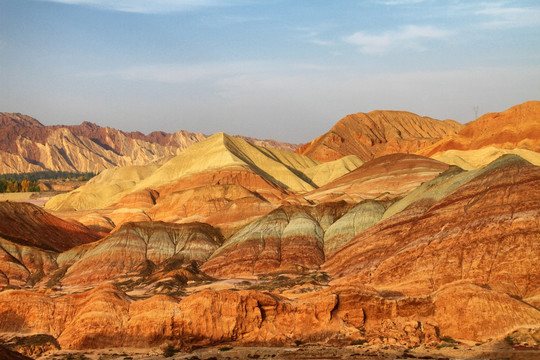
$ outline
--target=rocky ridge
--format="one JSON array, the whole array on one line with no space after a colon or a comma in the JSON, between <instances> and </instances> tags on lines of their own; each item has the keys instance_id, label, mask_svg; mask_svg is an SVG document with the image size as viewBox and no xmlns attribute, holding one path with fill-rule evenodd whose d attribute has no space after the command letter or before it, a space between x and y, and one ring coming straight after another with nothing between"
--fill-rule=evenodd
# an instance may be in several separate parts
<instances>
[{"instance_id":1,"label":"rocky ridge","mask_svg":"<svg viewBox=\"0 0 540 360\"><path fill-rule=\"evenodd\" d=\"M97 172L117 166L136 165L145 165L165 157L175 156L191 145L204 139L209 136L199 133L191 133L183 130L170 134L158 131L145 135L139 132L126 132L108 127L101 127L87 121L79 125L61 126L63 125L45 126L35 119L26 115L15 113L0 113L0 173L17 173L49 170L56 171L81 172ZM281 149L293 150L297 147L293 144L283 143L273 140L262 140L244 137L249 141L264 146Z\"/></svg>"},{"instance_id":2,"label":"rocky ridge","mask_svg":"<svg viewBox=\"0 0 540 360\"><path fill-rule=\"evenodd\" d=\"M320 161L330 161L349 155L355 155L364 161L370 160L384 155L396 153L415 153L432 144L461 130L463 125L451 120L442 121L426 117L422 117L412 113L403 111L373 111L368 113L360 113L348 115L335 124L327 133L300 147L296 152Z\"/></svg>"},{"instance_id":3,"label":"rocky ridge","mask_svg":"<svg viewBox=\"0 0 540 360\"><path fill-rule=\"evenodd\" d=\"M483 167L497 158L505 154L516 154L528 160L536 165L540 165L540 159L538 155L540 151L540 131L538 125L540 121L540 101L530 101L512 107L500 113L488 113L475 120L468 123L465 127L455 134L443 139L429 147L419 150L418 154L435 158L450 164L454 164L467 169Z\"/></svg>"}]
</instances>

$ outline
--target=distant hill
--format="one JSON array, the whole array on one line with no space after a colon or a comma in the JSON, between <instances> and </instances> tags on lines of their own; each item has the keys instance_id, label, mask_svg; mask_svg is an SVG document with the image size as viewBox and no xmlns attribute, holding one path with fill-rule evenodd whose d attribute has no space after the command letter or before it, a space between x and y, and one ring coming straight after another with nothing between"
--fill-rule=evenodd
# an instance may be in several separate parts
<instances>
[{"instance_id":1,"label":"distant hill","mask_svg":"<svg viewBox=\"0 0 540 360\"><path fill-rule=\"evenodd\" d=\"M378 110L367 113L360 113L348 115L335 124L329 131L311 142L300 147L296 152L320 161L330 161L349 155L355 155L364 161L392 153L414 153L442 139L454 134L465 126L452 120L438 120L403 111L382 111Z\"/></svg>"},{"instance_id":2,"label":"distant hill","mask_svg":"<svg viewBox=\"0 0 540 360\"><path fill-rule=\"evenodd\" d=\"M436 143L418 152L418 154L431 157L450 164L454 164L466 169L482 167L504 154L516 154L539 166L540 164L540 101L530 101L512 107L500 113L488 113L469 123L459 132Z\"/></svg>"},{"instance_id":3,"label":"distant hill","mask_svg":"<svg viewBox=\"0 0 540 360\"><path fill-rule=\"evenodd\" d=\"M66 126L61 125L45 126L32 117L16 113L0 113L0 173L16 173L42 171L97 172L116 166L135 165L144 165L163 158L177 155L190 145L209 137L200 133L191 133L183 130L171 134L157 131L146 135L139 132L126 132L108 127L102 127L89 122L84 122L80 125ZM297 146L293 144L283 143L273 140L262 140L243 137L247 140L258 145L293 151Z\"/></svg>"}]
</instances>

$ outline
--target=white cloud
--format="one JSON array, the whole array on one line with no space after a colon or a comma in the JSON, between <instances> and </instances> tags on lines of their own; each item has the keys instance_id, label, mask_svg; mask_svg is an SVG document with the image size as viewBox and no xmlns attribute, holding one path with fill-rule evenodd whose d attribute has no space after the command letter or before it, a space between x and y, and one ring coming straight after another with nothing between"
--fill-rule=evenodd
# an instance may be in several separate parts
<instances>
[{"instance_id":1,"label":"white cloud","mask_svg":"<svg viewBox=\"0 0 540 360\"><path fill-rule=\"evenodd\" d=\"M335 45L335 42L330 40L325 40L321 39L321 34L329 30L330 25L319 25L318 28L312 27L296 27L295 30L300 34L299 36L302 40L316 45L325 46L331 46Z\"/></svg>"},{"instance_id":2,"label":"white cloud","mask_svg":"<svg viewBox=\"0 0 540 360\"><path fill-rule=\"evenodd\" d=\"M186 85L197 84L195 85L204 84L211 86L216 85L220 87L225 83L237 81L234 79L244 79L248 78L255 82L274 77L278 78L293 77L298 73L309 74L327 72L336 70L336 68L309 63L281 63L253 62L237 62L189 64L152 64L132 67L110 72L85 74L85 77L106 77L111 76L130 81L144 81L168 84L181 84Z\"/></svg>"},{"instance_id":3,"label":"white cloud","mask_svg":"<svg viewBox=\"0 0 540 360\"><path fill-rule=\"evenodd\" d=\"M365 53L378 54L385 53L395 48L413 48L422 49L422 41L429 40L435 40L444 38L450 36L453 32L431 26L406 25L397 31L388 31L374 35L363 32L357 32L343 39L348 43L359 46L360 50Z\"/></svg>"},{"instance_id":4,"label":"white cloud","mask_svg":"<svg viewBox=\"0 0 540 360\"><path fill-rule=\"evenodd\" d=\"M490 19L482 23L482 26L490 28L518 27L535 26L540 25L540 7L507 7L505 3L500 3L482 3L480 7L473 12L477 15L485 16Z\"/></svg>"},{"instance_id":5,"label":"white cloud","mask_svg":"<svg viewBox=\"0 0 540 360\"><path fill-rule=\"evenodd\" d=\"M136 13L153 14L175 12L187 11L199 8L221 6L229 6L247 3L246 1L236 0L150 0L65 0L41 0L43 1L54 2L75 5L83 5L105 10L125 12Z\"/></svg>"}]
</instances>

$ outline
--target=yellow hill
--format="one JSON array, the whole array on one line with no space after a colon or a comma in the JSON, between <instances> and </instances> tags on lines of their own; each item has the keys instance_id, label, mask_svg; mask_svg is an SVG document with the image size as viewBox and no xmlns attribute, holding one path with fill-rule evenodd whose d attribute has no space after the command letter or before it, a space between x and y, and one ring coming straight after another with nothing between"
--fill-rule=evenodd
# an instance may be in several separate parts
<instances>
[{"instance_id":1,"label":"yellow hill","mask_svg":"<svg viewBox=\"0 0 540 360\"><path fill-rule=\"evenodd\" d=\"M105 171L86 185L70 193L58 196L50 200L46 207L51 210L84 210L105 208L128 194L150 188L155 189L159 187L199 173L216 171L231 168L241 168L254 172L270 182L290 191L301 193L313 190L358 167L363 162L353 155L324 164L305 156L291 152L255 146L242 139L219 133L191 146L183 152L160 166L156 164L145 166L131 166L112 169Z\"/></svg>"},{"instance_id":2,"label":"yellow hill","mask_svg":"<svg viewBox=\"0 0 540 360\"><path fill-rule=\"evenodd\" d=\"M502 149L491 146L475 150L448 150L432 156L432 158L451 165L456 165L466 170L482 168L503 155L508 154L512 154L517 155L535 165L540 166L540 153L524 149Z\"/></svg>"}]
</instances>

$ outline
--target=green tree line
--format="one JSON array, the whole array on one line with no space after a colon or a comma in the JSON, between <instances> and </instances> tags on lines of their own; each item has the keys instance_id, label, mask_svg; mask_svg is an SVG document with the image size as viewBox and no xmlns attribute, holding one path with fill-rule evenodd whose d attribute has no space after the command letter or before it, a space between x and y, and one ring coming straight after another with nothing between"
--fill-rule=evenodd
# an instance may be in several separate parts
<instances>
[{"instance_id":1,"label":"green tree line","mask_svg":"<svg viewBox=\"0 0 540 360\"><path fill-rule=\"evenodd\" d=\"M29 181L27 178L21 181L13 180L7 180L4 178L0 178L0 193L11 192L39 192L40 190L39 185L37 181Z\"/></svg>"},{"instance_id":2,"label":"green tree line","mask_svg":"<svg viewBox=\"0 0 540 360\"><path fill-rule=\"evenodd\" d=\"M38 182L40 180L71 180L86 181L95 176L97 174L90 172L76 173L72 172L56 171L42 171L38 172L13 174L4 174L0 175L0 193L11 192L39 192L40 190Z\"/></svg>"}]
</instances>

